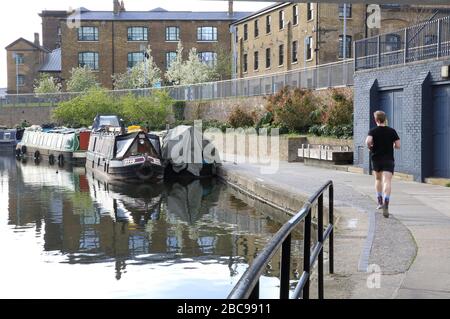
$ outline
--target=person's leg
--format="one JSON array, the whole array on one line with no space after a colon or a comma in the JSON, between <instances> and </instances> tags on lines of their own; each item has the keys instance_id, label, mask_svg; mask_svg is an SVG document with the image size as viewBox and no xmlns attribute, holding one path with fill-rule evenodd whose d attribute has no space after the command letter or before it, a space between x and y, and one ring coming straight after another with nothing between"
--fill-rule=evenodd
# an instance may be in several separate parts
<instances>
[{"instance_id":1,"label":"person's leg","mask_svg":"<svg viewBox=\"0 0 450 319\"><path fill-rule=\"evenodd\" d=\"M391 187L393 173L391 172L385 172L387 171L383 172L383 182L384 200L383 213L384 217L389 217L389 205L392 186Z\"/></svg>"},{"instance_id":2,"label":"person's leg","mask_svg":"<svg viewBox=\"0 0 450 319\"><path fill-rule=\"evenodd\" d=\"M377 195L378 205L377 209L381 209L383 205L383 176L382 172L378 172L374 171L375 181L375 187Z\"/></svg>"},{"instance_id":3,"label":"person's leg","mask_svg":"<svg viewBox=\"0 0 450 319\"><path fill-rule=\"evenodd\" d=\"M391 192L392 186L391 186L393 174L390 172L386 172L386 171L382 173L383 177L383 188L384 196L389 198L391 194Z\"/></svg>"}]
</instances>

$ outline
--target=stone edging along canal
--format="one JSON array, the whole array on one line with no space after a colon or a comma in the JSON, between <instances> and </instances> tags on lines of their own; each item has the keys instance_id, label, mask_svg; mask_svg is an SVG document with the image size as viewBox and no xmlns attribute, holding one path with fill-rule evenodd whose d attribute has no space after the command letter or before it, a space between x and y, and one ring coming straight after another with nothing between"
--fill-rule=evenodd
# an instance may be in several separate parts
<instances>
[{"instance_id":1,"label":"stone edging along canal","mask_svg":"<svg viewBox=\"0 0 450 319\"><path fill-rule=\"evenodd\" d=\"M242 174L242 172L235 172L222 166L217 170L217 174L221 179L232 187L248 196L285 213L290 216L294 216L303 206L310 197L286 185L281 185L261 180L257 177L250 174ZM369 262L370 254L373 244L375 236L375 215L373 212L369 214L369 224L368 231L363 250L360 257L358 265L358 271L362 272L366 272ZM334 211L335 221L336 226L342 214L339 208L335 207ZM324 203L325 213L328 208L325 199Z\"/></svg>"}]
</instances>

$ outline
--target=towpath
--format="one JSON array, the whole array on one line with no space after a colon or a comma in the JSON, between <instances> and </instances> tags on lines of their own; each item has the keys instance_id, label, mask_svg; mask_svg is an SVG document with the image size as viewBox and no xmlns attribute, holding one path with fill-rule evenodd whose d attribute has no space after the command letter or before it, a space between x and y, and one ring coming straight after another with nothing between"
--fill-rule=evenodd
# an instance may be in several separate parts
<instances>
[{"instance_id":1,"label":"towpath","mask_svg":"<svg viewBox=\"0 0 450 319\"><path fill-rule=\"evenodd\" d=\"M221 175L230 182L271 201L270 192L292 197L307 198L329 179L333 180L335 187L335 205L339 215L336 245L336 274L326 279L328 298L450 298L450 188L397 180L393 181L393 192L390 208L391 216L388 220L375 210L374 182L372 176L307 166L300 163L281 162L277 174L263 175L259 165L225 163L220 171ZM294 211L295 200L286 206Z\"/></svg>"}]
</instances>

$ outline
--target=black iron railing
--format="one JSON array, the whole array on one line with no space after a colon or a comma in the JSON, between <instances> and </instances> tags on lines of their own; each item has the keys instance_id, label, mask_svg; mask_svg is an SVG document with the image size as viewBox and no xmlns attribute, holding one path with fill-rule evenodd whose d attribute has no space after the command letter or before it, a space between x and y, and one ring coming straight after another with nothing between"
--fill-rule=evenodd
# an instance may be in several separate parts
<instances>
[{"instance_id":1,"label":"black iron railing","mask_svg":"<svg viewBox=\"0 0 450 319\"><path fill-rule=\"evenodd\" d=\"M384 67L394 65L404 64L423 60L432 59L450 56L450 17L438 19L411 26L407 28L376 36L360 40L354 43L354 67L355 71Z\"/></svg>"},{"instance_id":2,"label":"black iron railing","mask_svg":"<svg viewBox=\"0 0 450 319\"><path fill-rule=\"evenodd\" d=\"M305 299L309 299L310 295L310 282L312 270L317 260L318 264L318 295L319 299L324 299L324 243L328 238L329 246L329 274L334 273L334 218L333 214L334 198L334 193L333 182L329 181L316 192L296 215L280 229L257 257L241 278L228 297L230 299L259 299L260 278L263 274L267 265L276 253L281 249L280 292L280 299L297 299L301 298ZM292 233L295 229L304 220L303 265L303 272L291 296L289 296L290 292L291 237ZM311 238L312 230L312 213L317 202L317 241L312 248L312 242ZM324 230L324 194L327 189L329 193L328 225Z\"/></svg>"}]
</instances>

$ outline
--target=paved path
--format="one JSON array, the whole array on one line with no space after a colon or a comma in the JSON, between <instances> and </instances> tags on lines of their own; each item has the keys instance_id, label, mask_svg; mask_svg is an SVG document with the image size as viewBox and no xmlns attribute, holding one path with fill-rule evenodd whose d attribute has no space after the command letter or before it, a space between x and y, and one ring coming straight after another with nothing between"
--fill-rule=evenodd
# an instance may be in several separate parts
<instances>
[{"instance_id":1,"label":"paved path","mask_svg":"<svg viewBox=\"0 0 450 319\"><path fill-rule=\"evenodd\" d=\"M351 266L350 273L355 278L353 286L346 287L352 290L345 293L336 293L334 297L355 298L450 298L450 188L417 183L393 180L393 193L390 206L391 218L385 219L375 209L374 183L372 176L311 167L298 163L281 162L277 174L263 175L257 165L224 163L224 170L238 174L246 175L268 184L293 189L308 196L328 180L333 180L335 187L335 204L343 211L357 211L356 218L361 217L361 227L359 231L363 230L365 244L353 246L360 250L357 261L349 255ZM368 274L362 272L365 264L377 264L382 270L381 289L367 289ZM347 247L343 253L351 254L353 240L343 241L341 247ZM343 269L344 276L349 270L348 261ZM355 239L362 234L354 233ZM366 252L368 260L364 260Z\"/></svg>"}]
</instances>

